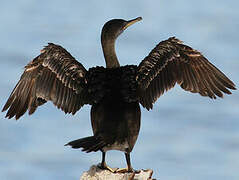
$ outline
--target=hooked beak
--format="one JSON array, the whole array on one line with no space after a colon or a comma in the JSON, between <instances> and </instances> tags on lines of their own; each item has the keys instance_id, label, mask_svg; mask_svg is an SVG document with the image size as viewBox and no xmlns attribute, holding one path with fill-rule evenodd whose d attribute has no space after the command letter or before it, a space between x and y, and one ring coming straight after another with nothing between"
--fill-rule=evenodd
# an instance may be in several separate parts
<instances>
[{"instance_id":1,"label":"hooked beak","mask_svg":"<svg viewBox=\"0 0 239 180\"><path fill-rule=\"evenodd\" d=\"M137 18L127 21L127 22L123 29L124 30L128 27L137 22L142 20L142 17L137 17Z\"/></svg>"}]
</instances>

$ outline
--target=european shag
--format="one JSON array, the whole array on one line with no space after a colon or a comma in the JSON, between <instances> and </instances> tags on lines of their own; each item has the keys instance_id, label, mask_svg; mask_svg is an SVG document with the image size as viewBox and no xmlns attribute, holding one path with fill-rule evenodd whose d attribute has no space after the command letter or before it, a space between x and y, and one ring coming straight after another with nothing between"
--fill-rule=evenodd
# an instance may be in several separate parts
<instances>
[{"instance_id":1,"label":"european shag","mask_svg":"<svg viewBox=\"0 0 239 180\"><path fill-rule=\"evenodd\" d=\"M91 105L91 122L94 135L89 137L76 140L68 143L72 148L83 148L82 150L87 152L98 151L102 151L102 161L100 165L103 168L110 169L105 162L105 155L108 150L119 150L124 152L126 157L127 165L126 171L130 172L133 171L130 160L130 154L136 142L140 128L141 115L140 104L148 110L152 109L155 101L166 91L178 84L185 90L215 99L217 97L223 97L223 93L232 94L228 89L236 90L234 83L212 64L198 51L191 48L175 37L172 37L159 43L139 65L131 65L121 66L117 58L115 51L115 42L118 36L129 26L143 18L139 17L132 20L114 19L107 22L103 27L101 35L101 43L107 68L98 66L91 68L87 71L82 64L77 61L70 53L60 46L50 43L41 50L41 54L35 58L25 66L25 70L16 86L12 92L2 111L8 110L6 116L8 119L14 117L18 119L28 110L30 114L34 113L38 106L42 105L48 101L52 101L54 105L66 113L70 113L75 114L83 105L87 104Z\"/></svg>"}]
</instances>

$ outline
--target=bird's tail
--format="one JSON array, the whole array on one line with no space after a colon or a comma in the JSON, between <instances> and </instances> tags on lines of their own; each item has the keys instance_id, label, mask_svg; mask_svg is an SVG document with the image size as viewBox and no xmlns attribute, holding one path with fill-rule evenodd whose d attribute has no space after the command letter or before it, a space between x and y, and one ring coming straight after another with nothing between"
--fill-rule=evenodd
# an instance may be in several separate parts
<instances>
[{"instance_id":1,"label":"bird's tail","mask_svg":"<svg viewBox=\"0 0 239 180\"><path fill-rule=\"evenodd\" d=\"M70 142L64 145L67 146L68 146L68 145L75 149L82 148L83 148L82 151L84 151L88 153L93 151L95 152L102 149L107 144L102 140L103 139L97 136L90 136L88 137L87 137L75 140Z\"/></svg>"}]
</instances>

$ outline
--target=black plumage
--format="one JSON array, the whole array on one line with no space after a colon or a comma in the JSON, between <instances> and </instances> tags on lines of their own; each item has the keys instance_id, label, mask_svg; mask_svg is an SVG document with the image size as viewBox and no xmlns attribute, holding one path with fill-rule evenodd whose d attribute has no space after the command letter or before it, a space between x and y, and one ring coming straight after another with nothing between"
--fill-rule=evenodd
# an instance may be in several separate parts
<instances>
[{"instance_id":1,"label":"black plumage","mask_svg":"<svg viewBox=\"0 0 239 180\"><path fill-rule=\"evenodd\" d=\"M106 23L102 29L101 38L102 47L106 63L106 67L93 67L88 70L65 50L61 46L50 43L42 50L40 55L38 56L25 66L25 70L16 86L12 92L2 111L8 110L6 116L8 119L14 117L18 119L28 110L30 114L34 113L37 107L49 101L66 113L70 113L75 114L83 105L88 104L92 105L91 112L91 122L94 135L89 137L76 140L68 143L73 148L83 148L83 151L89 152L102 150L102 158L101 167L111 169L106 166L105 159L106 151L113 149L123 151L125 154L128 167L126 171L132 171L130 160L130 154L137 139L140 127L140 104L149 110L153 108L153 103L166 91L172 88L177 83L185 90L215 99L217 97L223 97L223 93L231 94L230 89L236 89L234 83L230 80L219 70L213 65L199 52L184 44L179 40L173 37L159 43L138 66L134 65L120 66L115 51L115 41L120 34L129 26L142 19L140 16L139 18L128 21L120 19L114 19Z\"/></svg>"}]
</instances>

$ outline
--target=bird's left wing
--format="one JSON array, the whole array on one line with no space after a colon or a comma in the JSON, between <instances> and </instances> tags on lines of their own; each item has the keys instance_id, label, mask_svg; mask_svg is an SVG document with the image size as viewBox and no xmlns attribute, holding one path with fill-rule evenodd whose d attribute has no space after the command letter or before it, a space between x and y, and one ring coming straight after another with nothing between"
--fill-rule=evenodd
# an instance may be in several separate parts
<instances>
[{"instance_id":1,"label":"bird's left wing","mask_svg":"<svg viewBox=\"0 0 239 180\"><path fill-rule=\"evenodd\" d=\"M222 91L227 94L232 94L228 89L235 89L234 83L228 78L218 69L212 64L199 52L184 44L179 40L173 37L172 37L167 40L160 42L150 53L139 65L136 79L138 83L139 87L139 96L140 102L143 106L149 110L153 107L153 103L166 91L172 88L177 82L184 90L196 93L198 93L203 96L207 96L211 98L222 97L223 95Z\"/></svg>"},{"instance_id":2,"label":"bird's left wing","mask_svg":"<svg viewBox=\"0 0 239 180\"><path fill-rule=\"evenodd\" d=\"M7 101L2 111L8 110L6 117L11 118L15 116L16 120L23 115L28 109L30 114L34 113L38 106L43 104L48 101L52 101L55 105L66 113L70 113L74 114L78 110L85 104L87 103L85 89L86 84L85 79L86 70L83 65L74 59L65 49L58 45L52 44L54 43L49 43L42 51L41 49L41 54L35 58L25 66L25 70L16 86L15 87Z\"/></svg>"}]
</instances>

